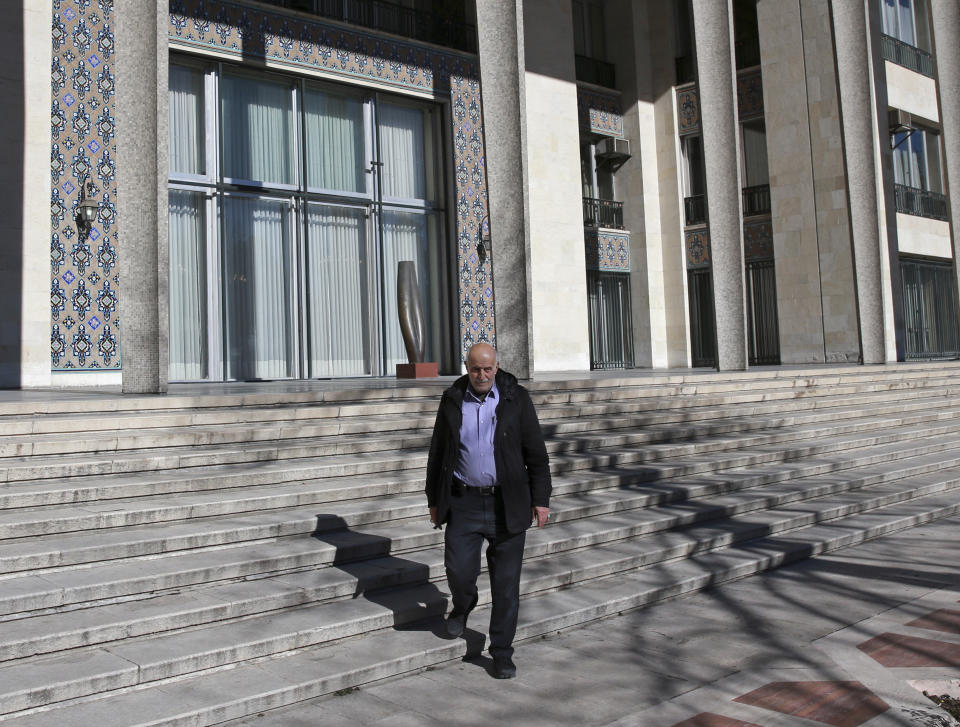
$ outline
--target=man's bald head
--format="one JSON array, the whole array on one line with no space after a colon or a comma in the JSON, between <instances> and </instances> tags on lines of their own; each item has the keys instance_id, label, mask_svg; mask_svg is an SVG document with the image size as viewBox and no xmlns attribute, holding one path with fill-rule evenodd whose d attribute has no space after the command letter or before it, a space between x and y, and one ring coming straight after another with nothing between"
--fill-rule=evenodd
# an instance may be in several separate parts
<instances>
[{"instance_id":1,"label":"man's bald head","mask_svg":"<svg viewBox=\"0 0 960 727\"><path fill-rule=\"evenodd\" d=\"M493 347L486 343L477 343L469 349L467 357L467 370L471 387L476 393L482 396L487 394L493 386L498 366L496 351Z\"/></svg>"}]
</instances>

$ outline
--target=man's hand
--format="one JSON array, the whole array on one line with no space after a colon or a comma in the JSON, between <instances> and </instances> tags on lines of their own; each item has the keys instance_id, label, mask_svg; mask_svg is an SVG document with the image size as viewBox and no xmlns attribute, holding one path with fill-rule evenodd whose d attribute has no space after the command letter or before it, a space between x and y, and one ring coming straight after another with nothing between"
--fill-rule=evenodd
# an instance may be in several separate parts
<instances>
[{"instance_id":1,"label":"man's hand","mask_svg":"<svg viewBox=\"0 0 960 727\"><path fill-rule=\"evenodd\" d=\"M433 507L429 507L429 512L431 523L436 526L437 522L437 509L434 505Z\"/></svg>"},{"instance_id":2,"label":"man's hand","mask_svg":"<svg viewBox=\"0 0 960 727\"><path fill-rule=\"evenodd\" d=\"M536 506L532 508L531 522L536 522L537 526L541 528L547 524L549 513L549 508Z\"/></svg>"}]
</instances>

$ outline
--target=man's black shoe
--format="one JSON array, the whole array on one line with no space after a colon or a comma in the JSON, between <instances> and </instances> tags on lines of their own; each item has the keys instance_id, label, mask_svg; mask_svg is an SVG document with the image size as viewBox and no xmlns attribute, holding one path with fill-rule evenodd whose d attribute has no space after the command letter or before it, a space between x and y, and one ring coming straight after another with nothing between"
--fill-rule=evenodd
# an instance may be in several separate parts
<instances>
[{"instance_id":1,"label":"man's black shoe","mask_svg":"<svg viewBox=\"0 0 960 727\"><path fill-rule=\"evenodd\" d=\"M446 633L452 638L460 637L464 632L469 614L474 608L478 601L478 594L467 610L462 612L454 609L446 620Z\"/></svg>"},{"instance_id":2,"label":"man's black shoe","mask_svg":"<svg viewBox=\"0 0 960 727\"><path fill-rule=\"evenodd\" d=\"M446 621L446 634L452 638L456 638L462 635L465 629L468 613L469 612L464 612L460 613L452 612Z\"/></svg>"},{"instance_id":3,"label":"man's black shoe","mask_svg":"<svg viewBox=\"0 0 960 727\"><path fill-rule=\"evenodd\" d=\"M507 656L494 656L493 674L496 679L508 679L515 678L517 673L517 669L511 658Z\"/></svg>"}]
</instances>

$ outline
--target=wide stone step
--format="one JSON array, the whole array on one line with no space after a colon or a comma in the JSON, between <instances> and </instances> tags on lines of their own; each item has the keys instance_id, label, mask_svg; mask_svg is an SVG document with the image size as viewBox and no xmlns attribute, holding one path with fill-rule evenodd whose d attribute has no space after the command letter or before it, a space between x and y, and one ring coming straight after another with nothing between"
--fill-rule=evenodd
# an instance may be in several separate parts
<instances>
[{"instance_id":1,"label":"wide stone step","mask_svg":"<svg viewBox=\"0 0 960 727\"><path fill-rule=\"evenodd\" d=\"M685 411L671 411L603 418L603 426L587 416L544 424L545 433L558 435L643 427L650 441L676 441L715 434L770 428L781 428L827 420L836 421L921 411L933 419L938 417L937 408L960 400L960 396L939 390L935 396L904 401L900 394L891 394L881 400L867 396L848 399L846 404L825 409L811 407L812 400L796 400L783 405L774 403L738 407L738 416L731 416L732 409L699 407ZM229 465L213 468L213 476L204 475L209 469L193 468L187 476L178 472L172 475L162 470L156 473L78 475L67 478L50 478L9 482L0 491L0 509L133 497L171 492L195 491L287 481L284 477L265 478L264 466L260 462L255 473L243 465ZM294 479L300 479L300 472L294 472Z\"/></svg>"},{"instance_id":2,"label":"wide stone step","mask_svg":"<svg viewBox=\"0 0 960 727\"><path fill-rule=\"evenodd\" d=\"M346 529L316 534L315 539L291 539L230 550L167 560L165 572L147 567L132 578L129 567L108 566L82 571L83 584L57 589L55 578L25 578L8 580L1 613L19 612L15 634L0 639L0 654L10 659L202 624L337 598L354 598L369 590L443 577L442 534L426 529L422 519L357 532ZM556 512L559 522L547 529L531 531L526 554L530 560L600 546L599 552L627 552L634 568L798 526L960 486L960 450L948 469L939 468L933 457L915 458L909 467L865 469L759 487L723 495L652 506L636 493L621 490L597 493L585 502L562 500ZM204 572L212 581L231 565L273 557L276 571L284 565L313 569L252 581L237 582L163 595L163 591L183 587L186 574ZM34 616L24 611L61 607L72 599L124 595L124 587L139 586L138 600ZM666 533L657 539L637 540L622 548L610 544L654 533ZM603 513L585 519L584 509L595 508ZM546 574L561 572L551 565ZM109 582L109 577L128 579Z\"/></svg>"},{"instance_id":3,"label":"wide stone step","mask_svg":"<svg viewBox=\"0 0 960 727\"><path fill-rule=\"evenodd\" d=\"M55 398L42 393L23 392L23 400L0 401L0 423L7 424L18 420L25 424L47 422L36 427L26 426L18 431L57 431L49 427L57 420L71 417L95 419L153 412L160 414L176 413L180 416L219 410L227 412L261 409L335 407L423 399L432 402L455 377L427 382L398 382L393 379L337 382L298 382L294 384L221 385L214 387L190 385L172 385L169 394L162 396L140 396L105 393L60 392ZM707 387L743 388L748 381L750 387L787 386L798 388L824 387L840 383L883 381L892 378L917 381L954 375L960 368L956 362L900 363L894 368L839 365L767 369L755 368L747 372L635 372L608 372L607 376L575 379L552 377L524 383L535 396L565 397L573 402L595 399L634 390L641 396L646 392L675 392L678 385L686 393L703 393Z\"/></svg>"},{"instance_id":4,"label":"wide stone step","mask_svg":"<svg viewBox=\"0 0 960 727\"><path fill-rule=\"evenodd\" d=\"M426 584L365 593L365 597L258 617L157 637L128 640L108 649L93 649L14 664L0 670L3 709L10 711L138 685L140 689L10 719L10 725L95 724L103 725L176 724L187 718L204 725L322 694L339 689L463 655L466 641L438 641L433 634L447 599L433 583ZM636 568L643 556L621 544L567 553L550 559L533 559L525 568L525 594L518 639L528 638L720 583L960 511L960 491L947 490L852 515L857 509L851 503L822 501L817 509L810 504L797 512L785 511L778 527L770 520L744 529L741 534L766 533L720 552L702 552L689 558ZM489 593L483 587L480 607L470 621L474 628L487 622ZM247 665L239 661L297 650L289 655ZM150 704L162 709L134 719L134 711ZM586 586L555 590L581 578L590 580ZM875 504L898 496L889 490L874 500ZM431 617L420 629L406 626ZM375 642L376 653L365 647ZM181 697L171 699L171 688ZM596 575L606 569L614 575Z\"/></svg>"},{"instance_id":5,"label":"wide stone step","mask_svg":"<svg viewBox=\"0 0 960 727\"><path fill-rule=\"evenodd\" d=\"M258 428L294 431L297 426L313 428L319 434L343 434L378 430L377 423L387 426L410 414L432 419L440 388L431 396L414 396L387 401L341 403L335 406L320 404L304 406L292 404L257 407L240 406L178 411L154 410L73 414L0 417L0 456L19 456L69 451L70 434L90 443L86 450L113 451L139 447L142 443L171 438L171 447L187 438L229 437L218 429L254 425ZM694 396L698 405L784 400L814 396L834 396L883 391L925 389L956 385L948 372L904 372L898 377L871 375L823 378L824 384L817 379L784 381L776 379L754 381L746 391L742 381L712 381L664 386L637 385L634 378L629 385L581 390L549 390L534 395L542 419L624 411L646 411L687 405ZM202 430L193 436L189 430ZM137 429L149 430L137 435Z\"/></svg>"},{"instance_id":6,"label":"wide stone step","mask_svg":"<svg viewBox=\"0 0 960 727\"><path fill-rule=\"evenodd\" d=\"M422 481L416 478L370 484L359 478L344 482L320 481L319 498L328 501L321 517L317 507L298 507L223 518L194 519L165 524L131 526L83 533L59 534L46 538L27 537L0 543L0 573L55 568L103 560L153 556L185 549L214 548L330 529L331 518L345 527L365 526L399 517L423 515ZM686 456L677 462L578 471L555 478L556 497L614 488L636 490L637 507L697 496L870 465L883 465L901 459L934 454L937 458L931 466L952 461L950 450L956 446L956 438L925 430L923 439L902 438L910 432L886 432L886 444L873 435L866 443L870 445L837 455L831 453L844 444L842 438L830 437L820 444L821 456L814 457L809 444L803 448L807 458L798 463L781 448L769 447L729 455L713 453ZM19 522L22 527L43 530L50 521L31 508ZM0 513L9 527L16 527L15 511ZM586 515L600 514L600 505L593 504ZM851 438L856 444L865 444L863 433ZM156 569L160 561L150 560L145 567ZM248 569L232 577L250 575ZM46 518L52 517L53 509L46 509ZM555 510L554 519L565 517ZM309 490L300 494L308 498Z\"/></svg>"},{"instance_id":7,"label":"wide stone step","mask_svg":"<svg viewBox=\"0 0 960 727\"><path fill-rule=\"evenodd\" d=\"M826 452L870 446L915 437L922 414L890 419L880 418L830 426L812 424L766 433L727 435L685 443L652 443L646 432L626 432L599 437L579 437L550 441L552 471L559 473L588 469L668 460L715 452L737 452L727 466L740 466L767 461L779 461ZM219 492L191 495L162 495L88 504L0 510L0 540L233 514L282 508L285 504L283 494L243 493L232 499ZM330 455L322 460L328 476L341 474L337 467L353 467L364 458L380 472L426 466L426 454L418 450L406 454L381 456L376 453L357 453L350 455ZM936 423L929 423L921 430L926 436L948 437L960 433L960 409L944 409L937 412ZM305 501L301 493L288 493L288 500ZM304 458L304 462L313 463L313 458ZM899 426L887 427L891 420Z\"/></svg>"},{"instance_id":8,"label":"wide stone step","mask_svg":"<svg viewBox=\"0 0 960 727\"><path fill-rule=\"evenodd\" d=\"M408 411L402 418L379 415L373 418L335 419L319 423L276 422L252 428L225 422L220 428L194 427L137 430L133 429L102 431L77 435L0 436L0 482L5 482L144 471L246 462L257 462L350 452L378 451L407 446L421 446L428 435L436 402L431 402L430 414L418 418ZM592 416L603 412L605 419L637 411L637 405L619 402L602 405L602 412L594 405L587 407L565 405L543 408L540 413L548 435L583 428L586 421L601 430L625 425L623 421L611 422L591 420ZM960 383L928 390L926 395L953 398L960 395ZM836 391L817 405L852 406ZM681 396L659 402L657 409L668 411L687 401ZM712 413L702 411L706 401L697 398L698 412L685 419L696 420ZM403 437L381 436L383 432L409 431L405 441ZM671 417L660 414L649 418L667 422ZM378 431L381 437L363 437ZM904 382L893 382L894 388L904 386Z\"/></svg>"}]
</instances>

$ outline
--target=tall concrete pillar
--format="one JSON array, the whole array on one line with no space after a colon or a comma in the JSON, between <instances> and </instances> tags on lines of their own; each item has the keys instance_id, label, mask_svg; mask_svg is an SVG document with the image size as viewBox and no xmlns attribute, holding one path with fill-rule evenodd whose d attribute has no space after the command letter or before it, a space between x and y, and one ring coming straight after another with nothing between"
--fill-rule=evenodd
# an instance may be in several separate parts
<instances>
[{"instance_id":1,"label":"tall concrete pillar","mask_svg":"<svg viewBox=\"0 0 960 727\"><path fill-rule=\"evenodd\" d=\"M745 283L742 231L738 120L736 96L736 78L732 36L732 10L729 0L692 0L697 58L701 119L706 175L707 205L710 235L717 345L717 369L722 370L745 370L748 363L746 335Z\"/></svg>"},{"instance_id":2,"label":"tall concrete pillar","mask_svg":"<svg viewBox=\"0 0 960 727\"><path fill-rule=\"evenodd\" d=\"M931 18L934 35L937 83L942 129L942 139L950 214L950 222L955 274L958 279L956 289L960 290L960 225L960 4L955 0L932 0L930 4Z\"/></svg>"},{"instance_id":3,"label":"tall concrete pillar","mask_svg":"<svg viewBox=\"0 0 960 727\"><path fill-rule=\"evenodd\" d=\"M873 133L873 103L871 95L871 57L868 42L868 26L864 0L831 0L831 7L841 108L842 132L848 195L862 364L884 363L886 359L879 230L875 151Z\"/></svg>"},{"instance_id":4,"label":"tall concrete pillar","mask_svg":"<svg viewBox=\"0 0 960 727\"><path fill-rule=\"evenodd\" d=\"M0 175L3 191L0 199L0 311L0 388L47 386L51 383L51 320L49 303L51 271L50 253L51 235L50 217L51 87L50 83L52 6L50 2L11 3L0 32L0 91L4 99L4 113L0 121Z\"/></svg>"},{"instance_id":5,"label":"tall concrete pillar","mask_svg":"<svg viewBox=\"0 0 960 727\"><path fill-rule=\"evenodd\" d=\"M166 390L168 374L167 336L168 332L168 222L167 217L168 135L167 104L168 70L167 28L169 13L168 0L114 0L116 59L116 104L119 250L122 379L123 393L159 393Z\"/></svg>"},{"instance_id":6,"label":"tall concrete pillar","mask_svg":"<svg viewBox=\"0 0 960 727\"><path fill-rule=\"evenodd\" d=\"M497 347L501 366L521 378L529 378L532 369L531 334L530 254L525 209L525 171L523 155L524 133L522 111L524 65L522 0L484 0L477 3L477 22L486 159Z\"/></svg>"}]
</instances>

